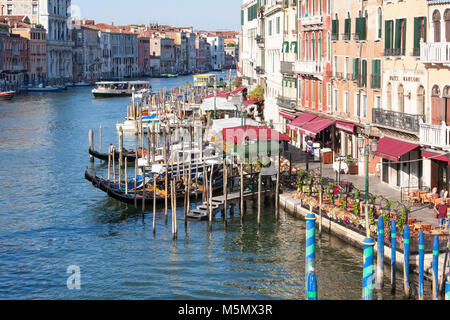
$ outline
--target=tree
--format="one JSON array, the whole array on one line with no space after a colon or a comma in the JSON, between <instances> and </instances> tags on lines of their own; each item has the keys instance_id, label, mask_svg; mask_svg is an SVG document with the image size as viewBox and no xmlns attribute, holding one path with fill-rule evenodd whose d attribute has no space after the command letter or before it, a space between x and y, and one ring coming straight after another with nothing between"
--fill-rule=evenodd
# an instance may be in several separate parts
<instances>
[{"instance_id":1,"label":"tree","mask_svg":"<svg viewBox=\"0 0 450 320\"><path fill-rule=\"evenodd\" d=\"M252 91L251 91L249 95L253 98L257 99L258 100L263 100L264 96L264 89L259 85Z\"/></svg>"},{"instance_id":2,"label":"tree","mask_svg":"<svg viewBox=\"0 0 450 320\"><path fill-rule=\"evenodd\" d=\"M236 44L234 43L229 43L228 42L227 47L236 47Z\"/></svg>"}]
</instances>

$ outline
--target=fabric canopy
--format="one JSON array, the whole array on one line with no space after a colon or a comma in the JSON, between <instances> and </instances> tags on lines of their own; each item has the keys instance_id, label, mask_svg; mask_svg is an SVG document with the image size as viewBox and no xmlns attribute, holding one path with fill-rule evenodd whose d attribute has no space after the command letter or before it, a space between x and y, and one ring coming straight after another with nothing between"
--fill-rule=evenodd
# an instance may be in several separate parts
<instances>
[{"instance_id":1,"label":"fabric canopy","mask_svg":"<svg viewBox=\"0 0 450 320\"><path fill-rule=\"evenodd\" d=\"M281 112L280 110L279 115L287 119L291 120L295 120L296 116L292 114L282 111Z\"/></svg>"},{"instance_id":2,"label":"fabric canopy","mask_svg":"<svg viewBox=\"0 0 450 320\"><path fill-rule=\"evenodd\" d=\"M450 159L447 155L443 154L426 151L422 151L422 157L423 157L435 160L446 162L449 164L450 164Z\"/></svg>"},{"instance_id":3,"label":"fabric canopy","mask_svg":"<svg viewBox=\"0 0 450 320\"><path fill-rule=\"evenodd\" d=\"M291 124L291 126L294 126L299 128L308 122L312 121L313 119L317 118L317 116L312 114L306 113L304 113L302 114L296 118L295 119Z\"/></svg>"},{"instance_id":4,"label":"fabric canopy","mask_svg":"<svg viewBox=\"0 0 450 320\"><path fill-rule=\"evenodd\" d=\"M317 134L318 134L325 129L332 125L333 125L334 121L330 120L320 117L316 117L311 121L303 125L299 130L302 133L307 135L308 136L315 138Z\"/></svg>"},{"instance_id":5,"label":"fabric canopy","mask_svg":"<svg viewBox=\"0 0 450 320\"><path fill-rule=\"evenodd\" d=\"M231 95L235 96L237 95L246 89L247 89L246 87L242 86L239 87L235 89L235 90L231 92Z\"/></svg>"},{"instance_id":6,"label":"fabric canopy","mask_svg":"<svg viewBox=\"0 0 450 320\"><path fill-rule=\"evenodd\" d=\"M338 129L352 133L354 132L355 124L339 121L337 121L336 124L336 128Z\"/></svg>"},{"instance_id":7,"label":"fabric canopy","mask_svg":"<svg viewBox=\"0 0 450 320\"><path fill-rule=\"evenodd\" d=\"M248 107L246 106L252 105L258 103L258 101L256 100L247 100L243 102L244 106Z\"/></svg>"},{"instance_id":8,"label":"fabric canopy","mask_svg":"<svg viewBox=\"0 0 450 320\"><path fill-rule=\"evenodd\" d=\"M200 108L203 112L210 111L214 111L214 107L216 110L227 111L233 111L237 110L237 107L233 104L229 102L226 98L216 98L214 102L214 99L208 99L204 101L203 102L200 106Z\"/></svg>"},{"instance_id":9,"label":"fabric canopy","mask_svg":"<svg viewBox=\"0 0 450 320\"><path fill-rule=\"evenodd\" d=\"M248 125L242 127L226 128L222 131L223 141L230 142L235 144L242 145L248 140L267 141L288 141L290 140L288 136L270 128L266 127L261 127Z\"/></svg>"},{"instance_id":10,"label":"fabric canopy","mask_svg":"<svg viewBox=\"0 0 450 320\"><path fill-rule=\"evenodd\" d=\"M216 97L219 98L228 98L228 97L230 94L230 92L226 91L218 91ZM207 96L204 98L204 100L214 98L214 94L211 94Z\"/></svg>"},{"instance_id":11,"label":"fabric canopy","mask_svg":"<svg viewBox=\"0 0 450 320\"><path fill-rule=\"evenodd\" d=\"M391 161L398 162L401 156L402 156L415 149L419 147L419 145L398 140L388 137L382 137L378 142L378 150L377 155L383 158Z\"/></svg>"}]
</instances>

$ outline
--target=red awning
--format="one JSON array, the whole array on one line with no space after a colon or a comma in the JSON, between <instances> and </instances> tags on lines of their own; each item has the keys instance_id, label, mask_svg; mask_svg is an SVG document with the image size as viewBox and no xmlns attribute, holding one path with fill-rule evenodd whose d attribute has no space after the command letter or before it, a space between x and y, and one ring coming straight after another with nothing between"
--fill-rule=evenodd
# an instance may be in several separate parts
<instances>
[{"instance_id":1,"label":"red awning","mask_svg":"<svg viewBox=\"0 0 450 320\"><path fill-rule=\"evenodd\" d=\"M450 164L450 158L446 155L432 152L426 151L422 151L422 157L429 158L435 160L446 162L449 164Z\"/></svg>"},{"instance_id":2,"label":"red awning","mask_svg":"<svg viewBox=\"0 0 450 320\"><path fill-rule=\"evenodd\" d=\"M321 117L318 117L302 126L299 131L302 133L314 138L322 131L332 125L333 125L334 121L326 119Z\"/></svg>"},{"instance_id":3,"label":"red awning","mask_svg":"<svg viewBox=\"0 0 450 320\"><path fill-rule=\"evenodd\" d=\"M268 141L289 141L290 139L288 136L270 128L266 127L262 127L247 125L248 126L240 127L226 128L222 130L223 140L229 142L236 144L241 145L247 140Z\"/></svg>"},{"instance_id":4,"label":"red awning","mask_svg":"<svg viewBox=\"0 0 450 320\"><path fill-rule=\"evenodd\" d=\"M235 90L231 92L231 95L235 96L236 95L240 93L247 88L243 86L241 86L235 89Z\"/></svg>"},{"instance_id":5,"label":"red awning","mask_svg":"<svg viewBox=\"0 0 450 320\"><path fill-rule=\"evenodd\" d=\"M281 111L280 110L279 115L285 118L290 120L294 120L296 117L295 115L285 112Z\"/></svg>"},{"instance_id":6,"label":"red awning","mask_svg":"<svg viewBox=\"0 0 450 320\"><path fill-rule=\"evenodd\" d=\"M256 100L245 100L243 103L246 107L250 105L256 104L259 102Z\"/></svg>"},{"instance_id":7,"label":"red awning","mask_svg":"<svg viewBox=\"0 0 450 320\"><path fill-rule=\"evenodd\" d=\"M292 121L292 122L290 125L290 127L296 127L291 129L298 129L302 127L305 124L311 121L316 118L317 118L317 116L309 113L303 113Z\"/></svg>"},{"instance_id":8,"label":"red awning","mask_svg":"<svg viewBox=\"0 0 450 320\"><path fill-rule=\"evenodd\" d=\"M352 133L354 132L355 124L339 121L337 121L336 124L336 128L338 129Z\"/></svg>"},{"instance_id":9,"label":"red awning","mask_svg":"<svg viewBox=\"0 0 450 320\"><path fill-rule=\"evenodd\" d=\"M391 161L398 162L401 156L402 156L415 149L419 147L419 145L402 141L387 137L382 137L378 142L378 150L377 155L383 158Z\"/></svg>"},{"instance_id":10,"label":"red awning","mask_svg":"<svg viewBox=\"0 0 450 320\"><path fill-rule=\"evenodd\" d=\"M217 97L224 98L228 98L228 97L230 94L230 92L224 91L220 91L218 92L217 93ZM207 99L214 98L214 94L211 94L207 96L203 99Z\"/></svg>"}]
</instances>

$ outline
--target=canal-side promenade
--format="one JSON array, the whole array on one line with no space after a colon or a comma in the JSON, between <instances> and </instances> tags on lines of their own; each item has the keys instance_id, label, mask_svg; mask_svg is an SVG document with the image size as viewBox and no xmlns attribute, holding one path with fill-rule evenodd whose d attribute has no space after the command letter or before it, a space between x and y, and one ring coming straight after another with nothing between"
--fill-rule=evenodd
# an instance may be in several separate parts
<instances>
[{"instance_id":1,"label":"canal-side promenade","mask_svg":"<svg viewBox=\"0 0 450 320\"><path fill-rule=\"evenodd\" d=\"M323 215L321 218L317 214L316 227L319 229L320 219L322 219L322 231L324 231L332 234L347 242L349 244L360 248L364 247L362 243L365 238L365 236L341 225L334 222ZM291 191L280 194L280 207L294 217L304 220L305 218L310 212L301 206L301 201L295 198L296 191ZM432 264L433 254L425 254L424 267L425 274L428 279L431 279L432 275ZM417 254L411 254L410 259L411 272L418 273L419 257ZM391 254L391 248L385 245L384 252L384 258L386 267L390 268ZM402 270L403 266L404 256L402 252L397 251L396 254L397 269ZM444 267L444 254L441 254L439 265L439 279L441 279L442 271ZM448 269L445 273L445 279L448 275ZM372 238L376 239L376 235L372 234ZM377 246L375 245L373 250L377 251Z\"/></svg>"}]
</instances>

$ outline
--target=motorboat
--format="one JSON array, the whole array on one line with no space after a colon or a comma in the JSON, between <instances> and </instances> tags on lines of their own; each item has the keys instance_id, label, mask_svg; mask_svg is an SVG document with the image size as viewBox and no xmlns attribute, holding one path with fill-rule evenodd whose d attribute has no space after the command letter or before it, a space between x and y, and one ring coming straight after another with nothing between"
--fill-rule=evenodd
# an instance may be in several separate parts
<instances>
[{"instance_id":1,"label":"motorboat","mask_svg":"<svg viewBox=\"0 0 450 320\"><path fill-rule=\"evenodd\" d=\"M0 92L0 100L10 100L15 96L16 92L14 91L6 91L4 92Z\"/></svg>"},{"instance_id":2,"label":"motorboat","mask_svg":"<svg viewBox=\"0 0 450 320\"><path fill-rule=\"evenodd\" d=\"M151 91L150 82L146 81L113 81L109 82L97 82L96 85L97 87L92 90L94 97L98 98L119 97L123 97L132 96L133 90L137 93L144 91Z\"/></svg>"}]
</instances>

